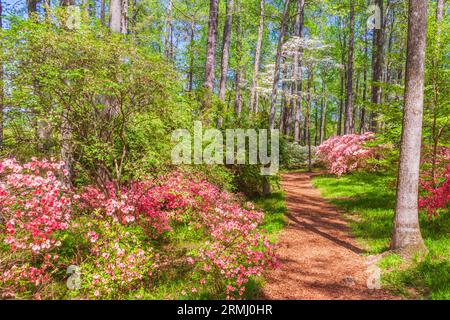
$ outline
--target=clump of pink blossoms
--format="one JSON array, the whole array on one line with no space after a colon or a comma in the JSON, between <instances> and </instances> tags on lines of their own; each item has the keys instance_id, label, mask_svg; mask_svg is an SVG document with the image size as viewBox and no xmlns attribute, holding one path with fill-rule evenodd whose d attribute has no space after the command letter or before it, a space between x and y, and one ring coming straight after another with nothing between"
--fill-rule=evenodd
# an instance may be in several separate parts
<instances>
[{"instance_id":1,"label":"clump of pink blossoms","mask_svg":"<svg viewBox=\"0 0 450 320\"><path fill-rule=\"evenodd\" d=\"M325 141L316 149L316 153L320 160L324 162L330 172L339 176L355 170L361 166L366 160L374 155L374 149L372 148L365 147L365 143L375 139L375 135L370 132L361 135L355 134L349 134L342 136L334 136Z\"/></svg>"}]
</instances>

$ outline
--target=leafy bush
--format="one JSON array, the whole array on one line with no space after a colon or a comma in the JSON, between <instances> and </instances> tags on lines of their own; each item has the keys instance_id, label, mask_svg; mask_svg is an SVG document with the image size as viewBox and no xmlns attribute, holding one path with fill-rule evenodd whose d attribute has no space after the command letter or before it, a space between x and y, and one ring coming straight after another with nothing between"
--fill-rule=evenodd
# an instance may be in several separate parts
<instances>
[{"instance_id":1,"label":"leafy bush","mask_svg":"<svg viewBox=\"0 0 450 320\"><path fill-rule=\"evenodd\" d=\"M117 298L129 294L137 288L148 288L149 281L157 282L160 266L165 271L178 267L176 261L185 260L191 267L185 276L198 280L197 287L190 288L191 296L206 286L216 288L217 294L230 298L243 296L250 277L261 274L266 268L277 266L273 247L258 228L263 219L263 213L255 210L251 203L245 203L234 195L215 186L203 179L179 172L175 172L155 180L133 181L119 188L113 183L108 183L104 191L93 185L76 192L66 189L56 178L64 164L35 160L22 166L11 158L0 163L1 172L5 172L1 184L2 223L1 236L7 247L3 254L6 260L0 271L0 292L3 296L44 298L51 290L45 290L48 285L63 280L58 270L77 263L81 268L82 285L79 293L81 297L98 298ZM184 240L196 243L190 250L176 250L166 243L176 243L179 236L177 232L184 228L195 232ZM63 259L57 265L60 255Z\"/></svg>"},{"instance_id":2,"label":"leafy bush","mask_svg":"<svg viewBox=\"0 0 450 320\"><path fill-rule=\"evenodd\" d=\"M304 167L308 165L308 146L301 146L301 144L288 142L286 145L286 155L284 161L284 165L288 168L293 168ZM311 145L311 162L312 166L318 165L318 158L316 152L316 147Z\"/></svg>"}]
</instances>

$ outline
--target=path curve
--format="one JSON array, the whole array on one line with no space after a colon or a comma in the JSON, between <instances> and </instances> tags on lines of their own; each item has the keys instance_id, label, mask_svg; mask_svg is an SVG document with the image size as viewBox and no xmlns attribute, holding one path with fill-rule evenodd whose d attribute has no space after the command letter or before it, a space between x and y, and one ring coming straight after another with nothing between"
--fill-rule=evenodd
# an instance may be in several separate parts
<instances>
[{"instance_id":1,"label":"path curve","mask_svg":"<svg viewBox=\"0 0 450 320\"><path fill-rule=\"evenodd\" d=\"M286 203L288 210L288 223L279 236L279 247L277 251L281 265L279 269L271 271L266 274L267 282L263 290L263 299L398 299L384 290L371 290L367 288L368 266L368 259L362 256L363 251L352 237L346 222L339 211L321 197L320 191L314 188L311 183L312 173L295 172L282 174L282 185L286 195Z\"/></svg>"}]
</instances>

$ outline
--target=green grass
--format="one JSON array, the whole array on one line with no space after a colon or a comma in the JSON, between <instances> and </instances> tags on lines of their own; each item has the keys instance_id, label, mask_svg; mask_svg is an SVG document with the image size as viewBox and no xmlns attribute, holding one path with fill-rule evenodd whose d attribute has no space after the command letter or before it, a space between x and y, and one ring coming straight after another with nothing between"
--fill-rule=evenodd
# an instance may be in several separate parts
<instances>
[{"instance_id":1,"label":"green grass","mask_svg":"<svg viewBox=\"0 0 450 320\"><path fill-rule=\"evenodd\" d=\"M335 206L346 211L346 216L355 235L368 254L376 254L388 250L391 236L395 202L395 178L387 175L372 173L360 172L338 178L332 175L324 175L316 177L313 181L314 185L321 190L322 195L330 200ZM385 271L383 275L383 282L386 287L406 298L427 299L450 299L450 213L446 212L438 218L430 220L422 213L420 217L420 223L423 237L430 252L425 259L407 262L402 260L398 255L390 254L383 258L379 264Z\"/></svg>"},{"instance_id":2,"label":"green grass","mask_svg":"<svg viewBox=\"0 0 450 320\"><path fill-rule=\"evenodd\" d=\"M260 227L260 229L267 231L267 236L272 243L276 243L278 235L285 225L287 221L285 216L287 212L287 208L285 204L285 197L283 191L277 187L277 190L273 191L270 196L257 198L252 200L257 209L264 211L264 220ZM247 283L245 295L245 299L262 299L262 289L265 283L265 279L262 277L256 277Z\"/></svg>"}]
</instances>

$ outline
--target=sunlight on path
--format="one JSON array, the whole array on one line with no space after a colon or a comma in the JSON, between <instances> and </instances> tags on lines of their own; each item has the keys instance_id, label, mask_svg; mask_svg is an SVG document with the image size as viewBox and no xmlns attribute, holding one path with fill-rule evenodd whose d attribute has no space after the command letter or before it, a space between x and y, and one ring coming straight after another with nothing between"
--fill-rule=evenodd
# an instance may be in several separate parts
<instances>
[{"instance_id":1,"label":"sunlight on path","mask_svg":"<svg viewBox=\"0 0 450 320\"><path fill-rule=\"evenodd\" d=\"M282 174L282 182L286 195L286 204L289 211L287 216L288 224L280 234L278 254L280 258L281 267L277 270L269 272L266 277L267 281L263 291L263 298L268 299L396 299L385 290L371 290L367 288L367 259L362 256L363 252L352 238L346 223L339 212L322 198L319 190L313 188L311 184L312 174L297 172Z\"/></svg>"}]
</instances>

